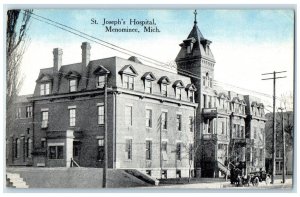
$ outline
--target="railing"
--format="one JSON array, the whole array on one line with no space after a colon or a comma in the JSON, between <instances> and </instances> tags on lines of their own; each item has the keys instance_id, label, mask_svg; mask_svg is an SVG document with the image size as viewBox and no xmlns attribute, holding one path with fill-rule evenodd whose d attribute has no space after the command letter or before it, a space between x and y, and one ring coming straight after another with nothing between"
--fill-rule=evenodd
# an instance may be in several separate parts
<instances>
[{"instance_id":1,"label":"railing","mask_svg":"<svg viewBox=\"0 0 300 197\"><path fill-rule=\"evenodd\" d=\"M219 113L220 114L228 114L228 115L232 112L228 109L226 109L214 107L215 108L204 108L202 109L202 113L205 115L212 115L214 116Z\"/></svg>"},{"instance_id":2,"label":"railing","mask_svg":"<svg viewBox=\"0 0 300 197\"><path fill-rule=\"evenodd\" d=\"M229 140L229 136L227 135L213 134L202 134L202 139L207 140L213 139L218 140Z\"/></svg>"},{"instance_id":3,"label":"railing","mask_svg":"<svg viewBox=\"0 0 300 197\"><path fill-rule=\"evenodd\" d=\"M76 167L80 167L78 163L72 158L71 159L70 167ZM74 165L75 165L76 166L74 166Z\"/></svg>"}]
</instances>

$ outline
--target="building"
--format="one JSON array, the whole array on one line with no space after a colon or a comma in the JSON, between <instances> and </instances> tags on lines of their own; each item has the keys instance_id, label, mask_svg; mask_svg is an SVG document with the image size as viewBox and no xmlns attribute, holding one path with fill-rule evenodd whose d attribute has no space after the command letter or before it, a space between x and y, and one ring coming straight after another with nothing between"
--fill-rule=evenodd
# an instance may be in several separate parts
<instances>
[{"instance_id":1,"label":"building","mask_svg":"<svg viewBox=\"0 0 300 197\"><path fill-rule=\"evenodd\" d=\"M75 164L85 167L103 167L104 137L104 86L108 86L107 105L108 167L119 169L137 169L154 177L161 178L187 177L195 172L196 176L212 177L223 176L231 165L239 165L242 161L246 162L246 170L253 171L264 167L265 156L264 145L264 106L258 99L250 95L243 95L223 89L214 84L214 72L215 60L210 47L211 41L204 38L198 27L195 19L193 28L187 38L180 44L181 48L175 60L177 65L176 69L164 68L143 64L138 58L133 56L128 59L113 57L90 61L91 45L85 41L81 46L82 54L82 62L68 65L62 65L62 49L57 48L53 49L53 67L40 70L33 95L28 97L26 101L16 104L16 111L22 114L16 118L16 125L21 125L13 133L7 134L8 165L24 165L54 167L68 167ZM25 107L29 106L32 114L23 120ZM27 151L24 157L21 151L22 147Z\"/></svg>"},{"instance_id":2,"label":"building","mask_svg":"<svg viewBox=\"0 0 300 197\"><path fill-rule=\"evenodd\" d=\"M283 113L284 114L285 142L286 147L285 150L286 151L285 155L286 161L286 174L293 174L293 153L294 124L294 115L293 111L288 111ZM281 111L280 113L276 113L276 126L277 124L276 131L276 141L275 164L275 173L278 174L282 174L283 168L283 150L282 127L282 115ZM268 120L266 123L265 127L266 135L266 142L270 142L266 144L266 170L270 172L271 172L273 168L272 164L273 136L273 113L267 113L266 116Z\"/></svg>"}]
</instances>

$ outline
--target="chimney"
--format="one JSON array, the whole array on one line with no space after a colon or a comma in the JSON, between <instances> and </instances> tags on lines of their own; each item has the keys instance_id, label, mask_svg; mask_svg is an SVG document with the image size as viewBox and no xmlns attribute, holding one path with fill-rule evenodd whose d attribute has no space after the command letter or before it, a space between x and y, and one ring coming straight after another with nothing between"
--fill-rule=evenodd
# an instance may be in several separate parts
<instances>
[{"instance_id":1,"label":"chimney","mask_svg":"<svg viewBox=\"0 0 300 197\"><path fill-rule=\"evenodd\" d=\"M53 66L54 72L58 72L60 69L62 65L62 56L63 52L62 49L58 48L54 48L53 51L53 61L54 65Z\"/></svg>"},{"instance_id":2,"label":"chimney","mask_svg":"<svg viewBox=\"0 0 300 197\"><path fill-rule=\"evenodd\" d=\"M87 65L89 64L90 60L90 51L91 47L89 43L87 42L83 42L81 46L82 52L82 74L81 72L82 76L82 89L86 89L87 83Z\"/></svg>"},{"instance_id":3,"label":"chimney","mask_svg":"<svg viewBox=\"0 0 300 197\"><path fill-rule=\"evenodd\" d=\"M58 48L54 48L53 51L53 92L54 94L58 93L59 85L59 77L60 77L59 73L58 73L62 65L62 56L63 52L62 49Z\"/></svg>"},{"instance_id":4,"label":"chimney","mask_svg":"<svg viewBox=\"0 0 300 197\"><path fill-rule=\"evenodd\" d=\"M89 43L87 42L83 42L81 46L82 52L82 67L86 67L88 64L90 60L90 51L91 47Z\"/></svg>"}]
</instances>

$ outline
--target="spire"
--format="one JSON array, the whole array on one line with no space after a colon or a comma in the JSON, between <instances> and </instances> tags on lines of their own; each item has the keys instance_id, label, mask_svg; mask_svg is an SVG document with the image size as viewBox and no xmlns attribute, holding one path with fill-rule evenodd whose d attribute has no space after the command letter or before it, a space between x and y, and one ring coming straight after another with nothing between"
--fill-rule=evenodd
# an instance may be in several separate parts
<instances>
[{"instance_id":1,"label":"spire","mask_svg":"<svg viewBox=\"0 0 300 197\"><path fill-rule=\"evenodd\" d=\"M198 24L197 23L197 17L196 19L197 14L197 10L195 10L194 13L195 17L194 21L194 25Z\"/></svg>"}]
</instances>

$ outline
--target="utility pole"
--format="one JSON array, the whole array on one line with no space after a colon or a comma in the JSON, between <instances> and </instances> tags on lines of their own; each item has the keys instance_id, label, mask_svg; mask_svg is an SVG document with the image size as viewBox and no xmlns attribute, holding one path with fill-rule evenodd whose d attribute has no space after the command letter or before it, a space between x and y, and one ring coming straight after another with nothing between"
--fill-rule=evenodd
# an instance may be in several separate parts
<instances>
[{"instance_id":1,"label":"utility pole","mask_svg":"<svg viewBox=\"0 0 300 197\"><path fill-rule=\"evenodd\" d=\"M273 79L273 142L272 159L272 167L273 165L272 173L272 177L271 183L274 184L275 177L276 173L276 165L275 161L276 153L276 110L275 112L276 106L276 79L281 78L286 78L285 76L283 77L276 77L276 74L283 73L287 71L283 71L277 72L275 71L271 73L264 73L261 75L268 75L272 74L274 76L271 78L266 78L261 80L268 80Z\"/></svg>"},{"instance_id":2,"label":"utility pole","mask_svg":"<svg viewBox=\"0 0 300 197\"><path fill-rule=\"evenodd\" d=\"M107 74L105 75L104 92L104 158L103 175L103 179L102 184L103 182L103 188L106 188L107 176L108 155L107 152Z\"/></svg>"},{"instance_id":3,"label":"utility pole","mask_svg":"<svg viewBox=\"0 0 300 197\"><path fill-rule=\"evenodd\" d=\"M286 169L286 164L285 149L285 138L284 123L284 115L283 110L285 110L281 107L278 109L281 110L282 118L281 116L282 120L282 142L283 140L282 145L283 146L282 149L283 164L282 179L282 183L285 183Z\"/></svg>"}]
</instances>

